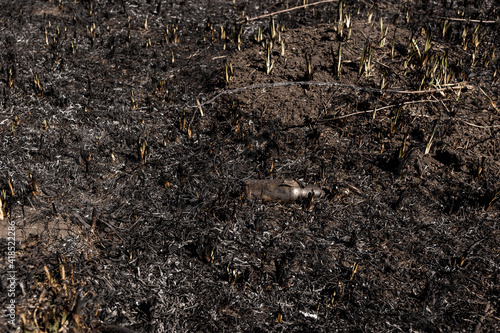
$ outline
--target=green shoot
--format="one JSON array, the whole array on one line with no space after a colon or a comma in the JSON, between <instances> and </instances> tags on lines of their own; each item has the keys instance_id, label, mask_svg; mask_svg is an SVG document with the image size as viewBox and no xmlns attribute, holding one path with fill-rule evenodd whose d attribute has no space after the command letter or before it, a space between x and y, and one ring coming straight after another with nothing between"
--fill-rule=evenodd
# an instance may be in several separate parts
<instances>
[{"instance_id":1,"label":"green shoot","mask_svg":"<svg viewBox=\"0 0 500 333\"><path fill-rule=\"evenodd\" d=\"M344 19L343 19L345 4L343 0L340 0L338 6L338 15L337 20L338 18L337 25L337 33L340 38L344 37L343 36L343 33Z\"/></svg>"},{"instance_id":2,"label":"green shoot","mask_svg":"<svg viewBox=\"0 0 500 333\"><path fill-rule=\"evenodd\" d=\"M392 41L391 48L391 59L393 59L395 55L395 35Z\"/></svg>"},{"instance_id":3,"label":"green shoot","mask_svg":"<svg viewBox=\"0 0 500 333\"><path fill-rule=\"evenodd\" d=\"M398 156L400 159L405 157L406 153L406 146L407 140L409 136L409 134L406 134L404 137L403 142L399 150L399 152Z\"/></svg>"},{"instance_id":4,"label":"green shoot","mask_svg":"<svg viewBox=\"0 0 500 333\"><path fill-rule=\"evenodd\" d=\"M340 42L339 45L337 54L337 58L335 60L334 50L333 52L333 47L331 47L331 51L334 63L336 64L334 70L334 74L335 74L337 78L339 78L341 73L342 57L342 45Z\"/></svg>"},{"instance_id":5,"label":"green shoot","mask_svg":"<svg viewBox=\"0 0 500 333\"><path fill-rule=\"evenodd\" d=\"M384 19L380 18L380 33L379 46L382 47L384 46L386 41L386 37L388 33L388 25L387 25L384 33L384 29L383 20Z\"/></svg>"},{"instance_id":6,"label":"green shoot","mask_svg":"<svg viewBox=\"0 0 500 333\"><path fill-rule=\"evenodd\" d=\"M385 73L384 75L383 73L382 78L380 86L380 90L381 90L385 89L387 82L386 84Z\"/></svg>"},{"instance_id":7,"label":"green shoot","mask_svg":"<svg viewBox=\"0 0 500 333\"><path fill-rule=\"evenodd\" d=\"M274 65L274 61L271 59L272 47L272 41L268 40L266 40L266 56L265 60L266 70L266 74L268 75L270 74L272 70Z\"/></svg>"},{"instance_id":8,"label":"green shoot","mask_svg":"<svg viewBox=\"0 0 500 333\"><path fill-rule=\"evenodd\" d=\"M275 40L276 36L276 27L275 22L273 17L271 17L270 26L270 36L272 40Z\"/></svg>"},{"instance_id":9,"label":"green shoot","mask_svg":"<svg viewBox=\"0 0 500 333\"><path fill-rule=\"evenodd\" d=\"M431 48L431 31L429 29L425 29L426 39L424 50L424 56L429 53L429 52Z\"/></svg>"},{"instance_id":10,"label":"green shoot","mask_svg":"<svg viewBox=\"0 0 500 333\"><path fill-rule=\"evenodd\" d=\"M435 133L437 125L437 121L435 121L433 126L431 134L425 148L424 155L430 154L429 153L431 149Z\"/></svg>"},{"instance_id":11,"label":"green shoot","mask_svg":"<svg viewBox=\"0 0 500 333\"><path fill-rule=\"evenodd\" d=\"M314 73L312 63L311 55L307 54L305 55L307 66L307 71L306 75L308 80L311 81L312 81L314 77Z\"/></svg>"},{"instance_id":12,"label":"green shoot","mask_svg":"<svg viewBox=\"0 0 500 333\"><path fill-rule=\"evenodd\" d=\"M226 84L229 83L230 80L233 75L233 69L232 64L227 62L227 59L224 63L225 71L225 80Z\"/></svg>"},{"instance_id":13,"label":"green shoot","mask_svg":"<svg viewBox=\"0 0 500 333\"><path fill-rule=\"evenodd\" d=\"M134 96L134 91L131 91L131 98L132 106L132 110L134 110L138 107L137 106Z\"/></svg>"},{"instance_id":14,"label":"green shoot","mask_svg":"<svg viewBox=\"0 0 500 333\"><path fill-rule=\"evenodd\" d=\"M351 38L352 28L352 24L351 15L352 14L348 13L346 15L345 23L347 30L347 35L346 39L349 40Z\"/></svg>"},{"instance_id":15,"label":"green shoot","mask_svg":"<svg viewBox=\"0 0 500 333\"><path fill-rule=\"evenodd\" d=\"M376 3L375 2L369 11L368 16L368 23L371 23L373 18L374 12L376 7Z\"/></svg>"},{"instance_id":16,"label":"green shoot","mask_svg":"<svg viewBox=\"0 0 500 333\"><path fill-rule=\"evenodd\" d=\"M448 20L445 20L443 24L442 34L443 38L444 38L449 30L450 26L450 24Z\"/></svg>"},{"instance_id":17,"label":"green shoot","mask_svg":"<svg viewBox=\"0 0 500 333\"><path fill-rule=\"evenodd\" d=\"M263 39L263 31L261 27L259 25L257 34L256 36L255 39L259 44Z\"/></svg>"},{"instance_id":18,"label":"green shoot","mask_svg":"<svg viewBox=\"0 0 500 333\"><path fill-rule=\"evenodd\" d=\"M141 159L143 164L146 164L146 160L149 150L149 148L146 139L142 140L143 139L139 139L138 142L139 151L140 159Z\"/></svg>"},{"instance_id":19,"label":"green shoot","mask_svg":"<svg viewBox=\"0 0 500 333\"><path fill-rule=\"evenodd\" d=\"M364 47L360 63L359 68L358 74L361 76L364 72L367 77L371 74L370 73L372 68L371 58L372 60L372 51L370 43L368 42Z\"/></svg>"},{"instance_id":20,"label":"green shoot","mask_svg":"<svg viewBox=\"0 0 500 333\"><path fill-rule=\"evenodd\" d=\"M397 111L395 116L391 119L390 124L390 134L394 134L396 130L396 127L399 116L403 106L400 106Z\"/></svg>"}]
</instances>

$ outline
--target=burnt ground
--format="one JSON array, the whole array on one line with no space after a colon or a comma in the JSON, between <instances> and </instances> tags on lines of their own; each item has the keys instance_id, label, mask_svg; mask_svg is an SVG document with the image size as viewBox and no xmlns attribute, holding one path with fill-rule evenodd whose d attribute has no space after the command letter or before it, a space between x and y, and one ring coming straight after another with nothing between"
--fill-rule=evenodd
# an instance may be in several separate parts
<instances>
[{"instance_id":1,"label":"burnt ground","mask_svg":"<svg viewBox=\"0 0 500 333\"><path fill-rule=\"evenodd\" d=\"M363 332L499 332L500 115L499 110L499 9L494 1L378 1L346 1L340 27L337 1L274 15L275 33L272 37L270 17L242 21L304 4L300 1L63 1L2 1L0 12L0 177L2 253L1 295L3 315L8 313L7 303L16 301L15 324L1 326L4 331L41 332L117 332L119 327L142 332L234 331L257 332L350 331ZM283 178L321 186L327 195L292 203L251 201L243 196L243 181L250 179ZM15 224L15 256L8 235L8 223ZM15 270L15 297L10 296L10 270ZM268 52L274 68L266 74Z\"/></svg>"}]
</instances>

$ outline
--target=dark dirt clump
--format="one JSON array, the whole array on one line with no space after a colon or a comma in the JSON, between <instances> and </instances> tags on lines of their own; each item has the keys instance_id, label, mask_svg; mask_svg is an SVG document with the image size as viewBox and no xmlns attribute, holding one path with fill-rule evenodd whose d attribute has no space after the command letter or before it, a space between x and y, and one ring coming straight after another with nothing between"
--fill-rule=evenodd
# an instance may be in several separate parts
<instances>
[{"instance_id":1,"label":"dark dirt clump","mask_svg":"<svg viewBox=\"0 0 500 333\"><path fill-rule=\"evenodd\" d=\"M499 331L499 282L500 161L499 66L499 7L492 1L339 2L327 2L289 11L304 1L51 1L1 1L0 18L0 164L1 302L6 321L1 330L28 332L216 332L227 331L264 332L344 331L491 332ZM290 179L320 186L326 194L320 198L307 197L293 203L253 201L243 195L246 179ZM281 11L271 17L253 18Z\"/></svg>"}]
</instances>

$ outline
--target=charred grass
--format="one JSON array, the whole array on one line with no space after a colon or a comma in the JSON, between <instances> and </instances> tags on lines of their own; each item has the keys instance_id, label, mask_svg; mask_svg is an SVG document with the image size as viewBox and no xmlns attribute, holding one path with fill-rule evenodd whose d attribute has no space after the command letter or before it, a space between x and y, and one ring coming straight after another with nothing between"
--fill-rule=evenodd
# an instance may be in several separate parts
<instances>
[{"instance_id":1,"label":"charred grass","mask_svg":"<svg viewBox=\"0 0 500 333\"><path fill-rule=\"evenodd\" d=\"M19 1L14 5L4 0L0 14L0 184L2 239L2 291L8 291L9 259L8 221L16 223L15 325L0 327L8 332L18 326L22 332L117 332L226 331L462 331L491 332L499 330L498 226L500 203L500 126L498 104L498 9L492 1L454 2L329 2L293 9L303 1L114 2L94 1ZM323 187L325 198L310 198L291 204L251 201L243 196L243 181L252 178L289 178ZM2 305L11 301L7 293L2 292Z\"/></svg>"}]
</instances>

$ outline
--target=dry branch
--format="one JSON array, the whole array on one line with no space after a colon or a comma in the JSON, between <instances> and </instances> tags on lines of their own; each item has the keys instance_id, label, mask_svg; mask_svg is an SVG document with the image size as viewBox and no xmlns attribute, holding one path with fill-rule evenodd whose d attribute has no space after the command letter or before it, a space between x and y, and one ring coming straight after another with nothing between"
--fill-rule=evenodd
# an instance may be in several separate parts
<instances>
[{"instance_id":1,"label":"dry branch","mask_svg":"<svg viewBox=\"0 0 500 333\"><path fill-rule=\"evenodd\" d=\"M390 90L356 86L332 82L304 81L293 82L289 81L277 83L265 83L242 87L231 90L223 91L207 101L190 107L197 108L213 102L222 95L231 94L243 91L262 88L271 88L285 86L302 86L307 85L330 86L353 89L363 91L378 93L407 94L423 94L440 92L448 90L455 90L465 88L471 89L473 87L463 82L443 88L438 89L409 91L407 90Z\"/></svg>"},{"instance_id":2,"label":"dry branch","mask_svg":"<svg viewBox=\"0 0 500 333\"><path fill-rule=\"evenodd\" d=\"M299 9L326 3L336 2L339 0L326 0L322 1L319 1L314 3L308 4L303 5L283 10L274 12L272 13L266 14L252 18L248 19L248 18L244 20L240 21L240 23L244 23L252 21L271 16L283 13L288 12Z\"/></svg>"}]
</instances>

